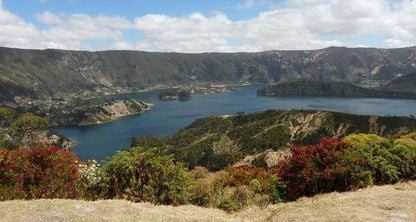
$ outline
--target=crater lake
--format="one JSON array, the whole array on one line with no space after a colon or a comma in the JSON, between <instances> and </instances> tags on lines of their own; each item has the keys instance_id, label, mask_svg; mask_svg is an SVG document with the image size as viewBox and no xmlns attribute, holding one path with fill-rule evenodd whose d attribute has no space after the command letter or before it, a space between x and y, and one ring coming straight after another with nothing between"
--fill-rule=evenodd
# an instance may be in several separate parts
<instances>
[{"instance_id":1,"label":"crater lake","mask_svg":"<svg viewBox=\"0 0 416 222\"><path fill-rule=\"evenodd\" d=\"M129 147L132 136L143 136L147 135L168 136L191 123L198 118L216 115L234 114L243 112L247 113L272 109L313 109L338 111L356 114L402 116L416 115L416 100L377 98L325 97L275 96L271 97L257 96L256 91L266 85L251 85L238 87L238 91L212 94L194 94L190 100L182 101L177 100L159 101L158 96L160 90L138 93L115 95L115 99L122 98L126 96L155 104L152 109L139 115L131 116L112 122L100 125L77 127L55 127L54 130L76 141L76 146L71 150L84 160L92 159L103 160L108 156L112 156L117 150L122 150Z\"/></svg>"}]
</instances>

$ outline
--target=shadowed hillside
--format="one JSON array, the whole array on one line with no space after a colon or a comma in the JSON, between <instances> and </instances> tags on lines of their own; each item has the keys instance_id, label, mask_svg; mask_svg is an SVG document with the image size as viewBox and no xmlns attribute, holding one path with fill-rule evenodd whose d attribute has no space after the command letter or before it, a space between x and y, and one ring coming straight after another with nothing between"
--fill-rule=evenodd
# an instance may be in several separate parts
<instances>
[{"instance_id":1,"label":"shadowed hillside","mask_svg":"<svg viewBox=\"0 0 416 222\"><path fill-rule=\"evenodd\" d=\"M284 96L329 96L352 97L378 97L401 98L416 99L416 93L408 92L399 92L398 86L394 89L397 91L390 91L390 89L379 89L365 88L353 85L348 83L342 82L322 82L318 81L300 80L302 81L287 82L274 85L258 90L258 95L269 96L275 95Z\"/></svg>"},{"instance_id":2,"label":"shadowed hillside","mask_svg":"<svg viewBox=\"0 0 416 222\"><path fill-rule=\"evenodd\" d=\"M46 96L54 96L66 93L73 93L89 90L128 88L134 90L159 85L165 85L188 84L197 82L246 83L258 83L286 81L301 79L306 79L324 81L342 81L365 84L372 81L379 83L387 82L399 76L416 70L416 47L398 49L350 48L331 47L326 49L305 51L271 51L256 53L206 53L198 54L143 52L137 51L108 51L96 52L53 50L29 50L5 48L0 48L0 86L6 85L8 89L0 91L0 99L11 99L11 96Z\"/></svg>"},{"instance_id":3,"label":"shadowed hillside","mask_svg":"<svg viewBox=\"0 0 416 222\"><path fill-rule=\"evenodd\" d=\"M382 87L384 89L394 91L398 91L411 92L416 93L416 72L414 72L397 78L393 80L388 84L387 85Z\"/></svg>"}]
</instances>

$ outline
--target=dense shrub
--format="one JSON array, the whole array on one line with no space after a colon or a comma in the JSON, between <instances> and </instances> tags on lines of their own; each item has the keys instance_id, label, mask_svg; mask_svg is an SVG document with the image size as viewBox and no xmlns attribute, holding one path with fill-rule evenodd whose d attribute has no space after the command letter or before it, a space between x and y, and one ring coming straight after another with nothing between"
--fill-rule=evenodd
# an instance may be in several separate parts
<instances>
[{"instance_id":1,"label":"dense shrub","mask_svg":"<svg viewBox=\"0 0 416 222\"><path fill-rule=\"evenodd\" d=\"M285 198L285 188L281 182L279 182L278 178L274 170L267 170L264 168L253 168L245 166L240 167L230 167L225 170L228 172L228 176L227 180L226 185L233 187L246 186L254 193L259 194L265 194L269 196L269 202L273 203L282 202Z\"/></svg>"},{"instance_id":2,"label":"dense shrub","mask_svg":"<svg viewBox=\"0 0 416 222\"><path fill-rule=\"evenodd\" d=\"M393 155L397 156L396 160L394 163L397 168L401 178L416 179L416 132L408 135L401 138L395 140L391 152Z\"/></svg>"},{"instance_id":3,"label":"dense shrub","mask_svg":"<svg viewBox=\"0 0 416 222\"><path fill-rule=\"evenodd\" d=\"M277 168L278 170L279 177L286 183L288 192L289 198L296 198L305 195L309 196L321 192L328 192L336 190L340 191L345 190L348 185L348 182L344 174L348 167L343 164L343 161L346 157L345 150L347 146L345 142L337 138L323 138L319 144L315 145L310 145L306 147L300 146L292 146L291 151L292 155L280 163Z\"/></svg>"},{"instance_id":4,"label":"dense shrub","mask_svg":"<svg viewBox=\"0 0 416 222\"><path fill-rule=\"evenodd\" d=\"M351 177L351 188L357 188L374 184L381 184L392 183L398 181L400 175L397 167L394 162L399 161L398 156L392 154L393 145L393 141L388 139L382 138L376 135L370 134L351 134L343 139L348 143L349 147L346 153L348 154L345 163L351 167L350 175Z\"/></svg>"},{"instance_id":5,"label":"dense shrub","mask_svg":"<svg viewBox=\"0 0 416 222\"><path fill-rule=\"evenodd\" d=\"M371 184L383 184L396 182L400 179L410 179L416 177L416 141L412 138L415 133L393 140L382 138L376 135L362 134L355 134L347 136L345 140L350 146L350 155L348 155L350 164L357 162L357 156L365 161L359 165L359 171L363 174L371 175Z\"/></svg>"},{"instance_id":6,"label":"dense shrub","mask_svg":"<svg viewBox=\"0 0 416 222\"><path fill-rule=\"evenodd\" d=\"M88 161L84 163L80 163L78 166L80 179L84 189L83 198L85 199L94 200L99 198L104 194L105 182L105 176L103 171L99 164L94 160L88 160Z\"/></svg>"},{"instance_id":7,"label":"dense shrub","mask_svg":"<svg viewBox=\"0 0 416 222\"><path fill-rule=\"evenodd\" d=\"M235 203L236 203L239 208L242 208L248 205L248 202L252 195L250 190L245 186L240 186L238 187L237 187L231 196L231 200Z\"/></svg>"},{"instance_id":8,"label":"dense shrub","mask_svg":"<svg viewBox=\"0 0 416 222\"><path fill-rule=\"evenodd\" d=\"M290 154L274 168L232 167L213 173L202 167L195 167L191 172L185 172L184 165L175 163L172 155L166 155L155 148L132 148L118 153L106 162L102 168L96 161L91 160L84 163L72 153L50 145L36 145L26 149L7 150L0 148L0 200L40 198L81 198L88 199L111 198L120 198L135 201L144 201L160 204L170 204L175 205L191 203L196 205L216 207L232 212L251 204L264 207L268 204L323 192L342 191L356 189L370 185L393 183L401 179L416 179L416 132L394 139L388 139L368 134L351 134L342 140L338 138L323 138L319 144L306 146L292 146Z\"/></svg>"},{"instance_id":9,"label":"dense shrub","mask_svg":"<svg viewBox=\"0 0 416 222\"><path fill-rule=\"evenodd\" d=\"M230 199L230 198L225 197L220 200L219 201L216 205L216 207L225 211L230 212L234 212L240 210L238 209L242 209L238 206L239 205Z\"/></svg>"},{"instance_id":10,"label":"dense shrub","mask_svg":"<svg viewBox=\"0 0 416 222\"><path fill-rule=\"evenodd\" d=\"M78 172L78 163L81 161L74 155L66 150L62 150L56 147L47 145L37 145L28 149L20 149L10 150L0 149L0 200L14 199L47 198L78 198L83 191Z\"/></svg>"},{"instance_id":11,"label":"dense shrub","mask_svg":"<svg viewBox=\"0 0 416 222\"><path fill-rule=\"evenodd\" d=\"M279 177L287 186L289 197L293 199L305 195L309 196L321 192L342 191L361 188L366 186L375 184L379 185L392 183L396 182L400 179L407 179L416 178L416 141L413 139L416 134L411 134L394 140L382 138L376 135L366 134L351 134L342 140L337 138L323 138L319 144L305 147L301 146L293 146L291 149L291 156L288 157L278 165L277 169Z\"/></svg>"},{"instance_id":12,"label":"dense shrub","mask_svg":"<svg viewBox=\"0 0 416 222\"><path fill-rule=\"evenodd\" d=\"M205 168L198 167L191 171L192 177L194 178L195 182L190 189L191 193L191 203L196 205L203 206L216 206L220 200L222 200L226 194L226 185L228 178L228 173L224 171L219 171L215 173L208 173Z\"/></svg>"},{"instance_id":13,"label":"dense shrub","mask_svg":"<svg viewBox=\"0 0 416 222\"><path fill-rule=\"evenodd\" d=\"M106 192L105 196L108 198L122 198L134 201L145 201L160 204L168 204L177 205L187 203L189 198L189 188L191 184L191 180L186 173L181 164L174 164L172 156L161 155L156 149L132 148L119 152L103 165L106 176Z\"/></svg>"}]
</instances>

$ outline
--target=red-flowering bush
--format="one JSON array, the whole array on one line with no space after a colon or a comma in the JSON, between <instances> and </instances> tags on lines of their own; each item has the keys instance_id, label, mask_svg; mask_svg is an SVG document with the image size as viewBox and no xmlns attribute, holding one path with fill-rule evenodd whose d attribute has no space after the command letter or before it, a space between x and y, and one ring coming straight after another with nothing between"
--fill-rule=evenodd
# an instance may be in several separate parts
<instances>
[{"instance_id":1,"label":"red-flowering bush","mask_svg":"<svg viewBox=\"0 0 416 222\"><path fill-rule=\"evenodd\" d=\"M79 182L78 165L80 161L78 157L69 152L50 145L37 145L27 149L20 149L10 150L0 149L0 200L14 199L47 198L76 198L80 196L82 183Z\"/></svg>"},{"instance_id":2,"label":"red-flowering bush","mask_svg":"<svg viewBox=\"0 0 416 222\"><path fill-rule=\"evenodd\" d=\"M277 167L279 177L286 183L288 193L290 198L296 198L305 195L309 196L320 192L341 191L348 189L348 183L347 176L345 175L348 170L348 166L345 166L343 159L346 159L346 143L337 138L323 138L319 144L305 147L301 146L293 146L291 149L292 155L280 163Z\"/></svg>"}]
</instances>

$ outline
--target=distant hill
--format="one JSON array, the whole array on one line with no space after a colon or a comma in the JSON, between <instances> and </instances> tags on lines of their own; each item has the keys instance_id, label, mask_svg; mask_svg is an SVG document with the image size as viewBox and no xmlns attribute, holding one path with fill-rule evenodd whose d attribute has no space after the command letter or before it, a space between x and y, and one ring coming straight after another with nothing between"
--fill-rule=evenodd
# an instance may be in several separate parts
<instances>
[{"instance_id":1,"label":"distant hill","mask_svg":"<svg viewBox=\"0 0 416 222\"><path fill-rule=\"evenodd\" d=\"M365 88L342 82L322 82L318 81L300 80L302 81L287 82L274 85L258 90L258 95L268 96L275 95L286 96L290 95L295 96L329 96L352 97L382 97L405 98L416 99L416 93L409 92L405 92L391 91L379 89Z\"/></svg>"},{"instance_id":2,"label":"distant hill","mask_svg":"<svg viewBox=\"0 0 416 222\"><path fill-rule=\"evenodd\" d=\"M54 50L32 50L5 48L0 48L0 95L0 100L11 100L13 96L53 96L106 89L141 89L158 85L167 85L188 84L197 82L244 83L264 83L290 81L301 79L324 81L343 81L353 83L365 83L369 81L382 82L388 82L402 75L416 71L416 47L395 49L355 48L332 47L319 50L289 51L271 51L255 53L203 53L197 54L130 51L105 51L97 52ZM7 91L2 87L7 85Z\"/></svg>"},{"instance_id":3,"label":"distant hill","mask_svg":"<svg viewBox=\"0 0 416 222\"><path fill-rule=\"evenodd\" d=\"M380 135L398 135L416 130L416 119L404 117L384 117L350 114L337 112L308 110L304 111L298 110L289 111L275 110L242 115L228 116L215 116L200 119L169 137L157 137L153 136L137 137L132 138L132 146L158 147L164 152L174 154L176 160L186 162L190 168L197 166L205 166L211 170L219 170L242 159L248 155L260 153L266 150L276 150L283 149L292 144L313 144L318 142L320 138L327 136L337 136L341 137L353 133L372 133Z\"/></svg>"},{"instance_id":4,"label":"distant hill","mask_svg":"<svg viewBox=\"0 0 416 222\"><path fill-rule=\"evenodd\" d=\"M380 88L387 90L394 91L396 91L411 92L416 93L416 72L412 72L412 73L405 75L399 77L393 80L388 84Z\"/></svg>"}]
</instances>

